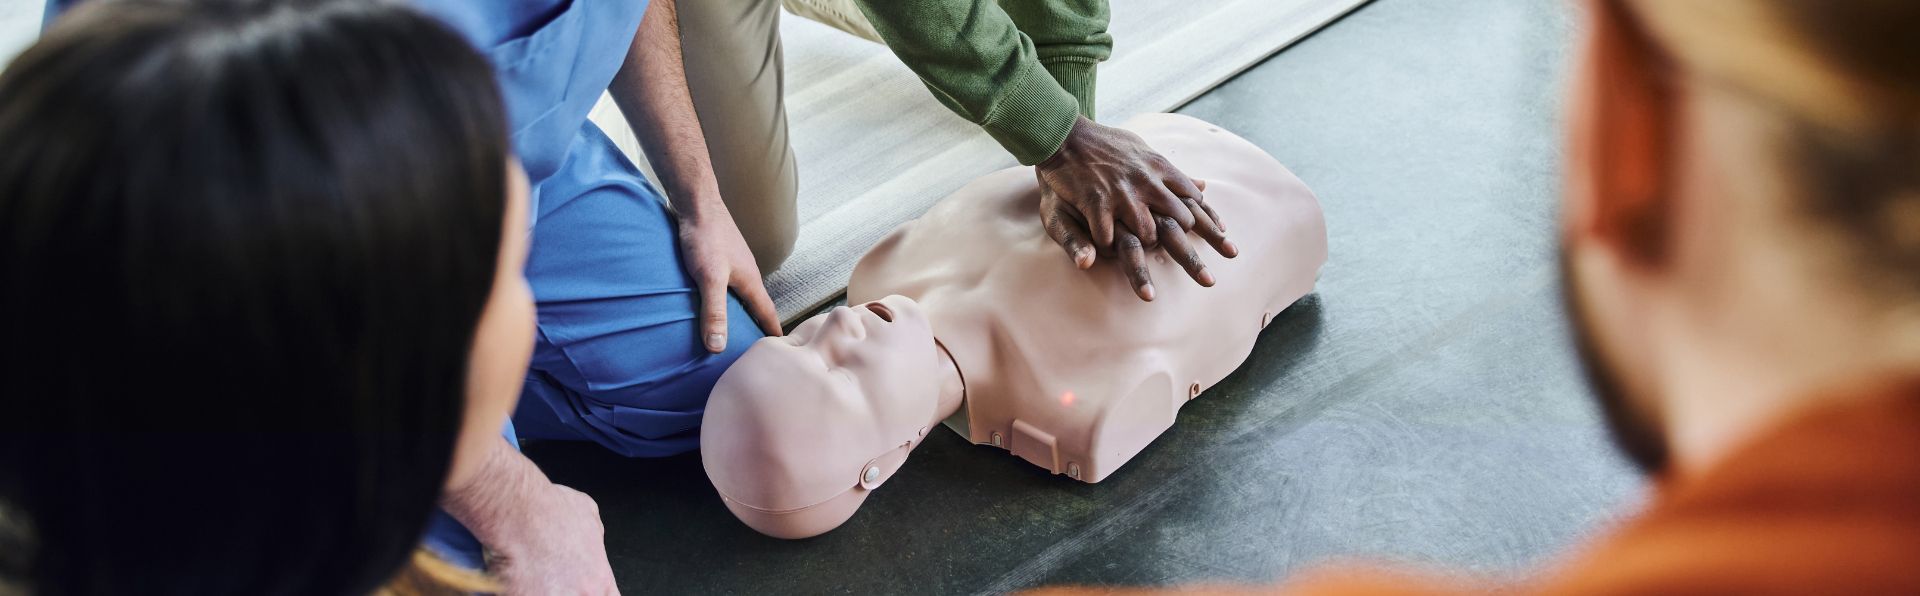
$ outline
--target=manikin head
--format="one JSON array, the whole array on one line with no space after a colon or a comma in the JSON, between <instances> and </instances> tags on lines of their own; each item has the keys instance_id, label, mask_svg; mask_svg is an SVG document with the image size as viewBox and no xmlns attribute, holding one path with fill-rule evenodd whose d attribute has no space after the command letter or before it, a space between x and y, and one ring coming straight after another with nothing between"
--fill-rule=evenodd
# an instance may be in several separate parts
<instances>
[{"instance_id":1,"label":"manikin head","mask_svg":"<svg viewBox=\"0 0 1920 596\"><path fill-rule=\"evenodd\" d=\"M1595 0L1590 40L1575 100L1563 245L1565 276L1585 359L1623 446L1648 471L1699 468L1762 426L1852 383L1920 371L1920 125L1920 41L1910 30L1920 19L1920 3L1894 1L1819 3L1778 0Z\"/></svg>"},{"instance_id":2,"label":"manikin head","mask_svg":"<svg viewBox=\"0 0 1920 596\"><path fill-rule=\"evenodd\" d=\"M898 295L863 305L837 308L807 320L786 336L762 338L722 375L712 392L703 421L701 448L707 474L731 511L755 530L779 538L805 538L825 532L848 520L870 492L891 477L939 416L937 408L943 365L926 316L916 302Z\"/></svg>"}]
</instances>

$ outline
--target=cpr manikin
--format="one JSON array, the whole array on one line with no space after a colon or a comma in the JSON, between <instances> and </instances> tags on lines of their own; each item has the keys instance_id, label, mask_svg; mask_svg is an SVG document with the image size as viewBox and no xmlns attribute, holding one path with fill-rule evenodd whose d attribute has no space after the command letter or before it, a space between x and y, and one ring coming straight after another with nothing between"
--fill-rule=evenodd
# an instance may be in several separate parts
<instances>
[{"instance_id":1,"label":"cpr manikin","mask_svg":"<svg viewBox=\"0 0 1920 596\"><path fill-rule=\"evenodd\" d=\"M1148 257L1157 293L1152 303L1140 300L1111 257L1082 272L1039 227L1037 184L1030 168L1013 168L982 177L940 201L920 219L901 225L860 260L848 286L849 305L807 320L786 337L760 339L721 377L708 401L701 441L705 469L728 508L752 528L775 537L798 538L822 534L848 519L869 493L885 483L941 420L974 443L995 446L1058 474L1089 483L1103 480L1173 424L1178 409L1239 366L1249 354L1260 330L1275 314L1309 292L1326 255L1326 229L1317 200L1302 182L1259 148L1208 123L1178 115L1148 115L1126 124L1188 175L1206 182L1206 200L1220 215L1240 253L1232 260L1208 254L1215 287L1201 287L1165 256Z\"/></svg>"}]
</instances>

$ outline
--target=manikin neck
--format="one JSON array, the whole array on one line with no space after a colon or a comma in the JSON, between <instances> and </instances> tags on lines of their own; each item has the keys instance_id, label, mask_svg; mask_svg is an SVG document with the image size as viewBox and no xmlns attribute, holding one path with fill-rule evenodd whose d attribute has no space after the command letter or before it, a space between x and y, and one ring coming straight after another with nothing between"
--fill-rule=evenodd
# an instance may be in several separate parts
<instances>
[{"instance_id":1,"label":"manikin neck","mask_svg":"<svg viewBox=\"0 0 1920 596\"><path fill-rule=\"evenodd\" d=\"M964 404L966 389L964 378L954 358L942 342L937 337L933 340L936 345L936 354L940 361L939 367L940 373L938 398L935 421L943 420L958 412Z\"/></svg>"}]
</instances>

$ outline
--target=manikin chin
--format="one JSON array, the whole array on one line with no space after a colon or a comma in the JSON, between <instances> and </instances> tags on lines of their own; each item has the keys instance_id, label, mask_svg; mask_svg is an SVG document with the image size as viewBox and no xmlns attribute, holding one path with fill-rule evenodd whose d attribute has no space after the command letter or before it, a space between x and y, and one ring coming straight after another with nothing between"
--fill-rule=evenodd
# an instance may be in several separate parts
<instances>
[{"instance_id":1,"label":"manikin chin","mask_svg":"<svg viewBox=\"0 0 1920 596\"><path fill-rule=\"evenodd\" d=\"M827 532L850 518L870 493L883 486L941 421L974 443L998 447L1042 468L1083 482L1100 482L1171 426L1179 409L1240 365L1272 317L1310 291L1326 255L1326 231L1318 201L1299 179L1254 145L1203 121L1177 115L1148 115L1125 124L1189 175L1206 181L1206 200L1219 213L1240 253L1234 259L1205 255L1216 286L1201 287L1165 256L1148 257L1157 296L1143 303L1109 257L1083 272L1042 232L1037 214L1038 190L1031 168L1012 168L979 178L892 232L860 261L848 286L850 304L807 320L786 337L761 339L719 379L704 415L701 447L706 471L728 508L752 528L775 537L800 538Z\"/></svg>"}]
</instances>

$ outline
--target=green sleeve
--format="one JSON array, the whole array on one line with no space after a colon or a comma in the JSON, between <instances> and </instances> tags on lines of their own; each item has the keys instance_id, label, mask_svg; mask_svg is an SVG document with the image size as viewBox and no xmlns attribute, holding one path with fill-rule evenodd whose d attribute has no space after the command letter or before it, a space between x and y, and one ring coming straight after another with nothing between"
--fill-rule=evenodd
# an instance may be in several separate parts
<instances>
[{"instance_id":1,"label":"green sleeve","mask_svg":"<svg viewBox=\"0 0 1920 596\"><path fill-rule=\"evenodd\" d=\"M1095 118L1095 93L1096 65L1110 56L1113 41L1106 30L1110 19L1107 0L1000 0L1000 4L1013 20L1018 28L1032 39L1040 62L1056 81L1079 101L1080 113L1090 119Z\"/></svg>"},{"instance_id":2,"label":"green sleeve","mask_svg":"<svg viewBox=\"0 0 1920 596\"><path fill-rule=\"evenodd\" d=\"M983 128L1023 164L1034 164L1052 155L1064 141L1078 114L1092 115L1095 65L1110 54L1111 38L1105 31L1108 19L1106 0L1005 0L1009 9L991 0L858 0L858 5L894 53L914 72L944 106Z\"/></svg>"}]
</instances>

